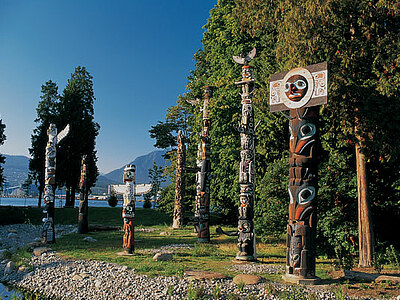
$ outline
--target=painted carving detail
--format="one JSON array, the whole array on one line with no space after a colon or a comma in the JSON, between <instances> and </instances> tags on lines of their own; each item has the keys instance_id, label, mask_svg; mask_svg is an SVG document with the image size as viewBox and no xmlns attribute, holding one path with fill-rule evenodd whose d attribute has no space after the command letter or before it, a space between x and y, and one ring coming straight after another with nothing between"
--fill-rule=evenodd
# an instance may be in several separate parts
<instances>
[{"instance_id":1,"label":"painted carving detail","mask_svg":"<svg viewBox=\"0 0 400 300\"><path fill-rule=\"evenodd\" d=\"M177 159L176 166L176 175L175 198L174 207L173 224L173 228L176 229L182 228L183 224L184 212L183 197L184 177L185 151L185 145L183 141L183 136L182 131L179 130L178 135Z\"/></svg>"},{"instance_id":2,"label":"painted carving detail","mask_svg":"<svg viewBox=\"0 0 400 300\"><path fill-rule=\"evenodd\" d=\"M87 195L88 197L87 186L87 155L82 156L81 169L81 173L79 186L80 194L79 212L78 219L78 233L87 233L88 231L88 200Z\"/></svg>"},{"instance_id":3,"label":"painted carving detail","mask_svg":"<svg viewBox=\"0 0 400 300\"><path fill-rule=\"evenodd\" d=\"M211 87L206 86L204 92L203 115L203 124L201 138L201 142L199 146L197 162L196 185L196 216L199 221L197 230L198 232L198 242L204 242L206 243L210 241L209 221L210 191L210 177L211 173L210 150L210 140L209 135L211 127L211 121L208 115L208 107L211 94Z\"/></svg>"},{"instance_id":4,"label":"painted carving detail","mask_svg":"<svg viewBox=\"0 0 400 300\"><path fill-rule=\"evenodd\" d=\"M235 83L241 86L242 110L242 115L238 130L240 133L241 147L239 172L240 194L238 229L238 251L236 259L241 260L246 260L251 261L256 259L255 241L253 215L254 215L254 190L255 186L254 156L254 137L255 133L254 114L252 103L252 95L254 91L254 81L252 69L248 64L249 60L244 60L242 68L242 81ZM252 59L255 55L255 48L251 53ZM235 59L236 62L240 63L239 61Z\"/></svg>"},{"instance_id":5,"label":"painted carving detail","mask_svg":"<svg viewBox=\"0 0 400 300\"><path fill-rule=\"evenodd\" d=\"M56 145L68 134L69 130L69 124L57 135L57 129L55 124L51 124L47 130L48 140L45 151L45 175L44 200L44 211L45 216L42 221L43 221L42 236L42 243L55 243L54 218L54 203L55 197L54 190L55 186L56 158Z\"/></svg>"},{"instance_id":6,"label":"painted carving detail","mask_svg":"<svg viewBox=\"0 0 400 300\"><path fill-rule=\"evenodd\" d=\"M295 275L301 278L310 278L315 276L315 240L316 220L317 196L318 189L317 178L317 158L315 154L318 135L317 127L318 107L310 107L290 111L291 117L289 125L290 136L289 149L290 147L289 162L289 184L288 188L290 200L289 207L289 220L287 228L287 250L286 273Z\"/></svg>"}]
</instances>

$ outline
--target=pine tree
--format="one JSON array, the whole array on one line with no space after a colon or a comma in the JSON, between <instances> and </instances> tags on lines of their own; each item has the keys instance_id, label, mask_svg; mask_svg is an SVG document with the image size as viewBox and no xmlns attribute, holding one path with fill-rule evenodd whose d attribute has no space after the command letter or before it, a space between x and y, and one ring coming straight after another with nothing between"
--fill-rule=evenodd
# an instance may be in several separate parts
<instances>
[{"instance_id":1,"label":"pine tree","mask_svg":"<svg viewBox=\"0 0 400 300\"><path fill-rule=\"evenodd\" d=\"M31 138L31 148L28 149L31 156L29 163L29 177L38 187L39 193L38 202L38 206L41 207L41 199L44 187L45 173L45 150L48 138L47 135L47 130L50 124L52 123L56 124L58 120L58 116L57 107L59 100L58 88L56 84L50 80L43 85L42 84L41 93L42 91L41 99L36 110L37 112L37 117L34 122L38 124L33 131Z\"/></svg>"}]
</instances>

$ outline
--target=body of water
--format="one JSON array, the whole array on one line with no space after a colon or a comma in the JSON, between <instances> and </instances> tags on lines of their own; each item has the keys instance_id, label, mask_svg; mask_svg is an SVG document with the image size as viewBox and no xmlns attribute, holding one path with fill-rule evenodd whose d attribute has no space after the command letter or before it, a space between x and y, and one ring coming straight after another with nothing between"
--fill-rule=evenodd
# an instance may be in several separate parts
<instances>
[{"instance_id":1,"label":"body of water","mask_svg":"<svg viewBox=\"0 0 400 300\"><path fill-rule=\"evenodd\" d=\"M28 207L26 206L34 207L38 207L38 199L36 198L8 198L0 197L0 206L9 206ZM88 200L88 203L89 207L110 207L107 200ZM60 208L64 207L65 203L65 199L56 199L55 202L55 206L56 208ZM135 203L135 207L142 208L144 202L138 201ZM118 201L118 203L116 207L118 207L122 208L122 201ZM79 200L75 200L75 207L79 207ZM42 202L42 207L44 206Z\"/></svg>"}]
</instances>

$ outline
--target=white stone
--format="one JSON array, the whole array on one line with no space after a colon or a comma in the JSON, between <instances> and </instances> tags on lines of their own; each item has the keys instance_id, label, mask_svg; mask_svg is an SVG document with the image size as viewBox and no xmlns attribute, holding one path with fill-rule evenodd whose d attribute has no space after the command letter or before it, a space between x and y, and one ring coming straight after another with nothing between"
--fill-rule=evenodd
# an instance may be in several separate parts
<instances>
[{"instance_id":1,"label":"white stone","mask_svg":"<svg viewBox=\"0 0 400 300\"><path fill-rule=\"evenodd\" d=\"M14 271L15 267L15 266L14 262L10 261L7 264L5 270L4 268L4 273L5 275L10 274Z\"/></svg>"},{"instance_id":2,"label":"white stone","mask_svg":"<svg viewBox=\"0 0 400 300\"><path fill-rule=\"evenodd\" d=\"M157 253L153 256L153 260L156 261L169 261L173 259L172 254L173 253Z\"/></svg>"},{"instance_id":3,"label":"white stone","mask_svg":"<svg viewBox=\"0 0 400 300\"><path fill-rule=\"evenodd\" d=\"M83 240L87 242L97 242L97 239L95 239L91 237L85 237Z\"/></svg>"}]
</instances>

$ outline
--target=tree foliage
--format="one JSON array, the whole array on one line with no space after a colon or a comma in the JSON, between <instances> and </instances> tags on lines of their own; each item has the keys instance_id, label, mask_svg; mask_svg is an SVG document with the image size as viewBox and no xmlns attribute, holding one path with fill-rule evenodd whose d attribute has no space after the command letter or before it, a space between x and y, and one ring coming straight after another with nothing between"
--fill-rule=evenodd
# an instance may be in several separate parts
<instances>
[{"instance_id":1,"label":"tree foliage","mask_svg":"<svg viewBox=\"0 0 400 300\"><path fill-rule=\"evenodd\" d=\"M212 126L210 134L211 142L211 161L214 178L211 183L211 200L213 211L218 212L226 219L235 219L239 198L238 169L240 145L239 133L235 129L240 118L240 93L234 82L240 80L240 66L234 63L231 56L248 53L255 46L258 54L250 63L255 70L256 90L253 97L256 122L261 121L256 133L256 185L255 224L258 235L265 239L269 236L283 234L286 228L288 199L287 190L287 177L288 121L282 114L269 112L269 78L274 73L324 61L328 61L329 83L329 94L328 103L320 108L319 195L318 246L327 254L341 258L348 256L356 251L357 219L357 190L355 152L354 145L362 142L362 150L367 158L370 196L376 236L379 242L395 244L399 248L399 242L387 228L395 228L395 222L400 218L400 172L396 169L400 162L400 146L397 142L400 132L400 102L398 97L400 86L400 5L395 0L311 0L299 1L289 0L220 0L211 11L202 40L203 47L194 54L195 68L188 77L186 99L201 98L204 85L212 85L213 91L209 107ZM186 108L193 115L187 134L187 159L189 166L194 165L202 121L199 105ZM194 190L189 189L187 197L194 200ZM174 190L167 188L164 196L170 197Z\"/></svg>"},{"instance_id":2,"label":"tree foliage","mask_svg":"<svg viewBox=\"0 0 400 300\"><path fill-rule=\"evenodd\" d=\"M95 140L98 134L100 126L94 120L94 95L92 77L84 67L77 67L68 82L61 95L59 95L57 85L50 80L42 86L42 96L37 108L37 117L35 121L39 125L34 129L31 139L31 148L29 149L31 156L29 166L31 178L38 186L40 192L42 192L44 185L44 172L45 150L47 139L47 130L51 122L55 124L59 132L68 124L70 124L70 132L58 148L57 157L56 182L58 186L66 186L72 197L66 201L73 205L74 195L79 183L81 158L84 154L88 156L88 164L87 185L89 189L95 184L98 174L98 170L96 165L97 159L95 148Z\"/></svg>"}]
</instances>

